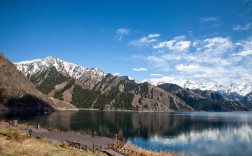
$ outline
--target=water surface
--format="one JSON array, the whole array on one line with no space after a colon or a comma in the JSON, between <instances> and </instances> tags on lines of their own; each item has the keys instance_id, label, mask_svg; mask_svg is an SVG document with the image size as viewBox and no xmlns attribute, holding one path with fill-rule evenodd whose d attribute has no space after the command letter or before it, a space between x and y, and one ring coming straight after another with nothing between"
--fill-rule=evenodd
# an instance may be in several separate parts
<instances>
[{"instance_id":1,"label":"water surface","mask_svg":"<svg viewBox=\"0 0 252 156\"><path fill-rule=\"evenodd\" d=\"M51 114L36 113L32 112L4 113L0 115L2 119L16 119L24 123L38 124L64 130L88 131L90 132L94 131L106 134L117 134L126 138L131 143L144 148L160 151L174 151L182 153L186 155L252 155L252 112L235 112L225 113L203 112L182 113L134 112L118 112L96 111L80 111L76 112L72 111L65 111L63 112L55 112Z\"/></svg>"}]
</instances>

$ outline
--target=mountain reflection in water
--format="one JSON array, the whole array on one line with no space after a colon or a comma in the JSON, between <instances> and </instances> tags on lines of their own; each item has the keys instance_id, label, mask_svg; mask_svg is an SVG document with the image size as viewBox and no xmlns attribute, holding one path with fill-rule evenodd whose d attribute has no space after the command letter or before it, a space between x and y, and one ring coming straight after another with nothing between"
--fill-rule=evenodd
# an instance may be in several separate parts
<instances>
[{"instance_id":1,"label":"mountain reflection in water","mask_svg":"<svg viewBox=\"0 0 252 156\"><path fill-rule=\"evenodd\" d=\"M203 155L207 154L222 155L246 155L252 153L252 112L246 112L216 113L210 112L175 113L145 112L124 112L92 111L62 111L49 114L21 113L5 113L1 115L1 119L16 119L22 122L47 126L64 130L87 131L92 131L101 132L104 134L118 134L119 136L123 136L130 142L141 147L156 150L171 150L184 153L187 155Z\"/></svg>"}]
</instances>

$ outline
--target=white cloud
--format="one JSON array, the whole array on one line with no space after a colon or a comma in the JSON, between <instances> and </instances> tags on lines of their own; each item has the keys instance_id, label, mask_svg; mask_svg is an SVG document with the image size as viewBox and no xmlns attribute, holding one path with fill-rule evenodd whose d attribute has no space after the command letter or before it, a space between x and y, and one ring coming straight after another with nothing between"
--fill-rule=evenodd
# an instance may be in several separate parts
<instances>
[{"instance_id":1,"label":"white cloud","mask_svg":"<svg viewBox=\"0 0 252 156\"><path fill-rule=\"evenodd\" d=\"M243 56L243 57L245 56L252 55L252 37L246 40L241 41L235 44L240 47L241 51L238 52L233 54L233 56Z\"/></svg>"},{"instance_id":2,"label":"white cloud","mask_svg":"<svg viewBox=\"0 0 252 156\"><path fill-rule=\"evenodd\" d=\"M191 45L191 41L185 40L185 36L178 36L173 39L168 41L161 42L154 46L152 47L155 49L167 48L167 49L175 51L187 51L187 50L190 46Z\"/></svg>"},{"instance_id":3,"label":"white cloud","mask_svg":"<svg viewBox=\"0 0 252 156\"><path fill-rule=\"evenodd\" d=\"M202 17L200 22L202 23L215 22L219 20L217 17L204 17L203 19Z\"/></svg>"},{"instance_id":4,"label":"white cloud","mask_svg":"<svg viewBox=\"0 0 252 156\"><path fill-rule=\"evenodd\" d=\"M148 71L148 69L144 68L134 68L131 70L136 71Z\"/></svg>"},{"instance_id":5,"label":"white cloud","mask_svg":"<svg viewBox=\"0 0 252 156\"><path fill-rule=\"evenodd\" d=\"M149 35L136 40L131 41L129 44L132 46L148 46L153 43L158 41L158 40L157 38L161 35L159 34L149 34Z\"/></svg>"},{"instance_id":6,"label":"white cloud","mask_svg":"<svg viewBox=\"0 0 252 156\"><path fill-rule=\"evenodd\" d=\"M150 76L155 77L159 77L164 76L162 74L158 74L152 73L154 74L150 74Z\"/></svg>"},{"instance_id":7,"label":"white cloud","mask_svg":"<svg viewBox=\"0 0 252 156\"><path fill-rule=\"evenodd\" d=\"M160 37L160 34L149 34L147 38L155 38Z\"/></svg>"},{"instance_id":8,"label":"white cloud","mask_svg":"<svg viewBox=\"0 0 252 156\"><path fill-rule=\"evenodd\" d=\"M234 56L243 56L252 55L252 50L245 50L238 53L232 55Z\"/></svg>"},{"instance_id":9,"label":"white cloud","mask_svg":"<svg viewBox=\"0 0 252 156\"><path fill-rule=\"evenodd\" d=\"M252 28L252 23L248 23L245 25L235 25L232 29L236 31L244 31L248 30Z\"/></svg>"},{"instance_id":10,"label":"white cloud","mask_svg":"<svg viewBox=\"0 0 252 156\"><path fill-rule=\"evenodd\" d=\"M200 19L200 23L205 24L211 27L217 28L221 26L222 25L220 19L217 17L204 17Z\"/></svg>"},{"instance_id":11,"label":"white cloud","mask_svg":"<svg viewBox=\"0 0 252 156\"><path fill-rule=\"evenodd\" d=\"M163 76L157 79L162 81L162 77L171 76L177 77L181 77L185 79L197 80L204 80L219 81L224 83L252 81L252 72L251 68L252 52L252 37L247 39L236 42L232 41L229 37L223 37L217 36L212 38L204 38L200 40L191 41L191 45L187 52L179 52L172 50L166 51L164 48L163 53L158 52L150 54L152 55L142 56L140 59L148 62L148 65L160 72ZM185 40L186 36L174 37L169 46L175 45L173 44L181 40ZM149 76L155 76L154 74Z\"/></svg>"},{"instance_id":12,"label":"white cloud","mask_svg":"<svg viewBox=\"0 0 252 156\"><path fill-rule=\"evenodd\" d=\"M205 48L215 48L219 46L223 47L224 49L232 47L232 44L229 38L217 37L213 38L208 38L203 41L203 43L207 43L205 44Z\"/></svg>"},{"instance_id":13,"label":"white cloud","mask_svg":"<svg viewBox=\"0 0 252 156\"><path fill-rule=\"evenodd\" d=\"M205 54L207 53L211 55L211 56L216 55L222 54L227 52L228 51L232 48L233 48L233 44L231 40L228 38L219 37L216 37L212 38L208 38L202 41L202 45L199 45L201 50L202 48Z\"/></svg>"},{"instance_id":14,"label":"white cloud","mask_svg":"<svg viewBox=\"0 0 252 156\"><path fill-rule=\"evenodd\" d=\"M200 68L199 67L198 65L190 65L178 64L180 65L176 65L175 67L177 70L184 71L195 71Z\"/></svg>"},{"instance_id":15,"label":"white cloud","mask_svg":"<svg viewBox=\"0 0 252 156\"><path fill-rule=\"evenodd\" d=\"M122 40L123 37L129 35L131 30L131 29L124 27L117 29L116 32L116 37L119 41Z\"/></svg>"}]
</instances>

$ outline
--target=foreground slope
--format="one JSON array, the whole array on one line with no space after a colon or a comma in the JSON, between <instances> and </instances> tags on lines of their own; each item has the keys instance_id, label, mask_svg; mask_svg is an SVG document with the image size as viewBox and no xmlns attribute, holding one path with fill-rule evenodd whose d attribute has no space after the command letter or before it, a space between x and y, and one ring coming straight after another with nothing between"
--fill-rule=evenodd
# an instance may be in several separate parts
<instances>
[{"instance_id":1,"label":"foreground slope","mask_svg":"<svg viewBox=\"0 0 252 156\"><path fill-rule=\"evenodd\" d=\"M16 69L16 66L4 57L3 54L0 54L0 105L1 109L18 109L25 110L23 109L40 110L51 110L64 108L68 109L69 108L75 108L74 106L66 102L61 102L63 101L53 99L48 97L39 91L21 72Z\"/></svg>"}]
</instances>

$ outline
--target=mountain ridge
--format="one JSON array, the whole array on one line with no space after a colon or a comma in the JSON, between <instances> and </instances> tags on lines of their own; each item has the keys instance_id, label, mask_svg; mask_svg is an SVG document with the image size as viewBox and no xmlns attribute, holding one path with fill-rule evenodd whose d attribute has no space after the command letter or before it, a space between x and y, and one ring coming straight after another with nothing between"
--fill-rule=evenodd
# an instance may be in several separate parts
<instances>
[{"instance_id":1,"label":"mountain ridge","mask_svg":"<svg viewBox=\"0 0 252 156\"><path fill-rule=\"evenodd\" d=\"M16 63L18 69L24 73L36 86L41 91L48 96L71 103L80 108L95 108L111 110L118 109L144 110L167 111L191 111L195 110L214 111L230 111L245 110L239 102L233 102L228 99L231 98L236 99L244 97L233 94L229 98L227 91L225 95L220 93L207 91L207 85L206 92L202 91L194 92L197 88L193 82L183 80L175 79L180 85L186 83L182 88L174 84L172 90L167 90L161 87L153 85L148 82L138 82L129 78L130 77L124 76L119 77L108 73L108 74L99 69L93 68L87 68L58 59L60 58L50 57L42 59L38 59L30 61L24 61L20 63ZM225 85L212 83L211 86L226 88ZM212 95L220 97L218 99L210 99ZM195 90L186 89L185 86L193 88ZM198 103L195 105L191 102Z\"/></svg>"},{"instance_id":2,"label":"mountain ridge","mask_svg":"<svg viewBox=\"0 0 252 156\"><path fill-rule=\"evenodd\" d=\"M157 86L162 84L167 83L175 84L183 88L195 89L206 90L219 91L217 92L229 94L233 93L237 93L240 95L244 96L250 92L252 91L252 82L242 83L231 83L230 85L224 84L220 82L216 82L212 81L208 82L198 81L198 82L190 80L175 78L166 76L160 79L147 79L143 80L143 82L147 81Z\"/></svg>"},{"instance_id":3,"label":"mountain ridge","mask_svg":"<svg viewBox=\"0 0 252 156\"><path fill-rule=\"evenodd\" d=\"M74 63L67 62L55 57L49 56L43 59L37 59L28 61L24 61L15 63L17 66L18 70L22 71L25 75L29 77L29 75L31 75L39 71L47 68L51 66L53 66L55 67L57 71L61 72L69 76L77 79L81 81L84 81L88 77L95 79L99 81L106 75L106 73L99 69L95 68L88 68L74 64ZM33 70L28 70L31 68L33 68Z\"/></svg>"},{"instance_id":4,"label":"mountain ridge","mask_svg":"<svg viewBox=\"0 0 252 156\"><path fill-rule=\"evenodd\" d=\"M110 74L106 74L100 70L94 70L100 72L92 76L92 72L88 73L84 73L93 70L93 69L83 71L83 74L79 73L79 75L75 77L70 75L64 68L64 62L58 58L46 57L48 58L32 61L26 61L21 63L17 63L17 68L23 72L36 86L40 90L45 94L64 101L69 102L80 108L94 108L111 110L118 109L144 110L167 111L192 111L193 109L176 96L165 91L147 82L143 83L138 83L125 76L120 77ZM80 69L85 67L78 66L74 69Z\"/></svg>"},{"instance_id":5,"label":"mountain ridge","mask_svg":"<svg viewBox=\"0 0 252 156\"><path fill-rule=\"evenodd\" d=\"M36 59L28 61L23 61L15 63L17 66L18 70L22 71L28 77L36 72L52 65L60 72L77 79L81 81L85 81L88 77L89 78L98 82L102 80L106 75L107 73L103 72L101 69L93 68L88 68L72 63L64 61L56 57L49 56L43 59ZM217 91L228 97L229 93L235 95L236 93L242 96L246 95L252 91L252 82L242 83L233 83L229 85L219 82L211 81L207 82L199 81L198 82L190 80L176 78L170 77L166 76L168 77L163 77L163 79L162 80L158 79L146 79L142 81L135 81L138 83L148 82L152 84L157 86L162 84L164 83L168 83L175 84L183 88L206 90L208 90ZM35 66L31 72L29 69L33 64ZM231 100L236 100L236 98L241 98L238 96L231 98Z\"/></svg>"}]
</instances>

